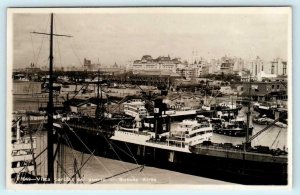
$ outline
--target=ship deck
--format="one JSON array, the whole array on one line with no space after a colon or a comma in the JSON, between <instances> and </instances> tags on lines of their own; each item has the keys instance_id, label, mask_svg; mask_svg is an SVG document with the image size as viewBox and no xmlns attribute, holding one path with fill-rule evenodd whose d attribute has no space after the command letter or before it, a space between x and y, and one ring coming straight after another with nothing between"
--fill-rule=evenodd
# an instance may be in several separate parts
<instances>
[{"instance_id":1,"label":"ship deck","mask_svg":"<svg viewBox=\"0 0 300 195\"><path fill-rule=\"evenodd\" d=\"M199 146L191 147L191 149L190 149L192 153L203 155L219 157L235 159L240 160L244 160L262 162L279 163L283 164L287 164L287 155L278 155L278 156L270 154L262 153L247 151L241 150L243 149L228 148L217 146L209 146L197 145Z\"/></svg>"}]
</instances>

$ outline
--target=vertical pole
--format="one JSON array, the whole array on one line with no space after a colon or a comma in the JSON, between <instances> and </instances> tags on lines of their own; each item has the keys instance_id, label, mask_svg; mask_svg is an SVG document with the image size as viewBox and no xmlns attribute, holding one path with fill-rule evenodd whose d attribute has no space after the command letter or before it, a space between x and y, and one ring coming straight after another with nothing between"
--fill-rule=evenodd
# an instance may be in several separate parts
<instances>
[{"instance_id":1,"label":"vertical pole","mask_svg":"<svg viewBox=\"0 0 300 195\"><path fill-rule=\"evenodd\" d=\"M47 160L48 166L47 165L48 171L48 178L50 183L54 183L54 169L53 150L53 13L51 13L51 17L50 36L50 47L49 66L49 92L48 111L48 130L47 137L48 147L47 154L48 162Z\"/></svg>"},{"instance_id":2,"label":"vertical pole","mask_svg":"<svg viewBox=\"0 0 300 195\"><path fill-rule=\"evenodd\" d=\"M104 115L104 107L103 103L102 88L100 82L100 72L99 70L98 77L98 83L100 92L101 106L101 117L105 116Z\"/></svg>"},{"instance_id":3,"label":"vertical pole","mask_svg":"<svg viewBox=\"0 0 300 195\"><path fill-rule=\"evenodd\" d=\"M250 113L251 105L251 87L252 89L251 82L251 76L250 74L249 81L249 90L248 94L249 98L248 96L249 99L248 104L247 119L247 125L245 145L245 151L250 144L249 142L248 144L249 138L249 131L250 121L250 117L251 111Z\"/></svg>"},{"instance_id":4,"label":"vertical pole","mask_svg":"<svg viewBox=\"0 0 300 195\"><path fill-rule=\"evenodd\" d=\"M34 141L32 137L32 131L30 123L30 115L27 115L28 122L29 134L31 146L32 153L32 157L33 161L34 169L35 176L37 176L37 168L36 164L35 157L33 150L33 141Z\"/></svg>"},{"instance_id":5,"label":"vertical pole","mask_svg":"<svg viewBox=\"0 0 300 195\"><path fill-rule=\"evenodd\" d=\"M16 134L16 142L19 143L20 141L20 124L21 118L19 118L16 124L16 129L17 127Z\"/></svg>"},{"instance_id":6,"label":"vertical pole","mask_svg":"<svg viewBox=\"0 0 300 195\"><path fill-rule=\"evenodd\" d=\"M154 140L156 141L158 136L158 116L154 116L154 123L155 121L154 126L155 132L155 136Z\"/></svg>"},{"instance_id":7,"label":"vertical pole","mask_svg":"<svg viewBox=\"0 0 300 195\"><path fill-rule=\"evenodd\" d=\"M95 114L96 116L97 122L98 120L99 115L100 117L99 112L100 114L99 108L100 110L99 105L99 70L98 68L97 77L98 77L97 80L97 103L96 114Z\"/></svg>"},{"instance_id":8,"label":"vertical pole","mask_svg":"<svg viewBox=\"0 0 300 195\"><path fill-rule=\"evenodd\" d=\"M76 169L77 165L77 162L75 157L73 165L74 171L74 176L75 174L74 180L75 185L77 182L77 167Z\"/></svg>"}]
</instances>

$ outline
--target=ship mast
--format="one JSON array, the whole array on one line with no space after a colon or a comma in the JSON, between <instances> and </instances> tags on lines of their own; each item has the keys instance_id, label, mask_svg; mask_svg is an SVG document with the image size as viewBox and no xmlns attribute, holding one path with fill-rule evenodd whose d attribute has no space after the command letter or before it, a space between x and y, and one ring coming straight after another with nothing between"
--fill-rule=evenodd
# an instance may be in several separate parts
<instances>
[{"instance_id":1,"label":"ship mast","mask_svg":"<svg viewBox=\"0 0 300 195\"><path fill-rule=\"evenodd\" d=\"M101 119L104 115L103 99L102 94L102 89L100 83L100 69L98 69L97 78L98 76L97 81L97 101L96 116L97 120L99 120L99 116ZM100 100L101 102L98 101ZM100 104L102 105L99 105Z\"/></svg>"},{"instance_id":2,"label":"ship mast","mask_svg":"<svg viewBox=\"0 0 300 195\"><path fill-rule=\"evenodd\" d=\"M55 157L53 151L54 144L53 117L54 112L53 97L53 36L71 37L70 35L54 34L53 31L53 13L51 13L50 16L50 33L36 32L30 32L36 34L46 35L50 36L49 60L49 96L47 108L48 115L47 128L48 128L47 135L47 169L48 175L47 175L49 183L54 183L54 159Z\"/></svg>"},{"instance_id":3,"label":"ship mast","mask_svg":"<svg viewBox=\"0 0 300 195\"><path fill-rule=\"evenodd\" d=\"M53 131L53 115L54 111L53 98L53 13L51 13L50 33L50 46L49 65L49 92L48 109L47 107L48 115L48 127L47 136L48 148L47 152L48 174L48 178L50 181L50 183L54 183L54 173L53 144L54 140Z\"/></svg>"}]
</instances>

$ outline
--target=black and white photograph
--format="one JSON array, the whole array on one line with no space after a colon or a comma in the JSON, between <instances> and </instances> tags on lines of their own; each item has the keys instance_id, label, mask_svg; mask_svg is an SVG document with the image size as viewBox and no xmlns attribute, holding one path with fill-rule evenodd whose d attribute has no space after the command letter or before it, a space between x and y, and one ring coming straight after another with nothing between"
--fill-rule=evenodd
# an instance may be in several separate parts
<instances>
[{"instance_id":1,"label":"black and white photograph","mask_svg":"<svg viewBox=\"0 0 300 195\"><path fill-rule=\"evenodd\" d=\"M292 9L288 7L138 7L100 8L7 8L7 130L6 183L11 189L28 188L43 189L46 184L64 188L90 189L94 187L120 189L154 189L158 186L175 189L181 186L200 188L209 186L213 188L221 187L290 187L292 182L292 30Z\"/></svg>"}]
</instances>

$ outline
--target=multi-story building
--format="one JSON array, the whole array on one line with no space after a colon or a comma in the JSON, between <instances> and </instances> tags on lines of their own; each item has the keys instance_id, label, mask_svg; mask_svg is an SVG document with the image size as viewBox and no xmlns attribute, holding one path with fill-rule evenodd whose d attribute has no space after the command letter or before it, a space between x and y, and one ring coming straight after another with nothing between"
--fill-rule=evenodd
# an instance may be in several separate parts
<instances>
[{"instance_id":1,"label":"multi-story building","mask_svg":"<svg viewBox=\"0 0 300 195\"><path fill-rule=\"evenodd\" d=\"M263 60L259 58L259 56L257 56L257 58L254 60L250 62L250 71L251 75L255 77L259 75L260 73L264 71L264 64Z\"/></svg>"},{"instance_id":2,"label":"multi-story building","mask_svg":"<svg viewBox=\"0 0 300 195\"><path fill-rule=\"evenodd\" d=\"M202 69L202 73L201 76L204 75L212 74L213 73L212 68L213 66L210 64L205 64L207 65L203 65Z\"/></svg>"},{"instance_id":3,"label":"multi-story building","mask_svg":"<svg viewBox=\"0 0 300 195\"><path fill-rule=\"evenodd\" d=\"M221 60L220 73L227 74L231 74L233 73L234 61L233 59L226 56L225 56L221 58Z\"/></svg>"},{"instance_id":4,"label":"multi-story building","mask_svg":"<svg viewBox=\"0 0 300 195\"><path fill-rule=\"evenodd\" d=\"M94 64L90 61L92 60L89 60L85 58L84 57L83 70L92 71L97 71L99 68L100 64Z\"/></svg>"},{"instance_id":5,"label":"multi-story building","mask_svg":"<svg viewBox=\"0 0 300 195\"><path fill-rule=\"evenodd\" d=\"M153 70L158 69L163 70L167 70L174 73L175 71L176 73L177 66L180 64L182 64L179 58L175 58L171 59L169 55L168 57L161 56L155 59L151 56L149 55L145 55L139 60L135 60L132 65L132 70Z\"/></svg>"},{"instance_id":6,"label":"multi-story building","mask_svg":"<svg viewBox=\"0 0 300 195\"><path fill-rule=\"evenodd\" d=\"M277 80L265 82L253 81L250 86L249 83L244 83L240 89L240 92L245 95L249 95L249 88L251 85L251 95L254 100L262 101L279 100L287 100L287 86L286 88L287 83L286 80L278 80L277 78Z\"/></svg>"},{"instance_id":7,"label":"multi-story building","mask_svg":"<svg viewBox=\"0 0 300 195\"><path fill-rule=\"evenodd\" d=\"M270 73L273 74L277 75L278 76L282 76L287 75L287 61L283 61L282 59L278 58L271 61Z\"/></svg>"},{"instance_id":8,"label":"multi-story building","mask_svg":"<svg viewBox=\"0 0 300 195\"><path fill-rule=\"evenodd\" d=\"M234 60L233 71L235 72L239 72L243 70L245 65L245 63L243 59L241 58L239 58L235 57Z\"/></svg>"},{"instance_id":9,"label":"multi-story building","mask_svg":"<svg viewBox=\"0 0 300 195\"><path fill-rule=\"evenodd\" d=\"M211 59L209 64L211 68L210 69L212 70L207 72L214 74L215 73L219 73L220 71L221 64L221 60L219 59Z\"/></svg>"},{"instance_id":10,"label":"multi-story building","mask_svg":"<svg viewBox=\"0 0 300 195\"><path fill-rule=\"evenodd\" d=\"M179 75L188 79L191 79L200 77L203 73L202 71L205 66L205 62L203 61L196 61L192 64L186 64L178 66L177 65L176 73Z\"/></svg>"},{"instance_id":11,"label":"multi-story building","mask_svg":"<svg viewBox=\"0 0 300 195\"><path fill-rule=\"evenodd\" d=\"M250 62L250 73L254 80L260 81L265 78L274 78L280 76L286 76L287 74L287 62L282 60L283 59L278 58L271 61L264 62L263 60L258 57L255 60L251 61Z\"/></svg>"}]
</instances>

